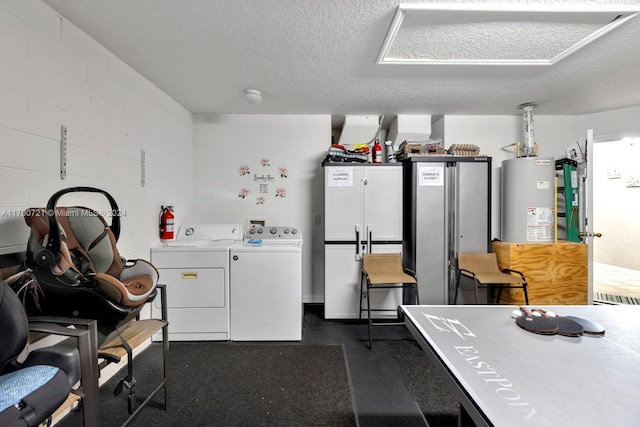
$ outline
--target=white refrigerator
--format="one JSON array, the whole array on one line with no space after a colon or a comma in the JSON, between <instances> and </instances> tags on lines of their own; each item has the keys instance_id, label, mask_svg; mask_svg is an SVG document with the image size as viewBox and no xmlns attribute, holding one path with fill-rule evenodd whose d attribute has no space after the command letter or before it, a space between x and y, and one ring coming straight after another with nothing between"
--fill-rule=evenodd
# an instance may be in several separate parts
<instances>
[{"instance_id":1,"label":"white refrigerator","mask_svg":"<svg viewBox=\"0 0 640 427\"><path fill-rule=\"evenodd\" d=\"M361 257L363 253L402 253L402 243L403 223L402 206L403 170L401 165L384 164L380 165L362 164L331 164L324 167L325 182L324 189L325 213L324 264L325 276L324 297L325 319L354 319L359 318L361 267ZM381 289L371 295L371 307L395 310L402 302L402 290ZM397 316L392 312L375 312L375 317L381 318ZM366 307L366 299L362 303Z\"/></svg>"}]
</instances>

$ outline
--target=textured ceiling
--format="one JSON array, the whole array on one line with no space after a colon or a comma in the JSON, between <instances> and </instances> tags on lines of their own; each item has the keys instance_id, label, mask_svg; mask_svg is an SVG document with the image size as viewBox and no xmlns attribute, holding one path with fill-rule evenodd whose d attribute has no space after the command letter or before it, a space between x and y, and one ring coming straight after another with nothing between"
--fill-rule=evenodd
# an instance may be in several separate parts
<instances>
[{"instance_id":1,"label":"textured ceiling","mask_svg":"<svg viewBox=\"0 0 640 427\"><path fill-rule=\"evenodd\" d=\"M415 63L419 61L425 63L492 63L496 65L549 65L584 46L638 14L619 11L606 11L600 7L595 10L555 10L545 5L543 10L525 10L521 7L486 8L474 7L469 3L462 5L436 7L430 4L398 7L385 43L389 48L381 51L380 63Z\"/></svg>"},{"instance_id":2,"label":"textured ceiling","mask_svg":"<svg viewBox=\"0 0 640 427\"><path fill-rule=\"evenodd\" d=\"M640 104L640 17L636 17L552 66L404 65L376 64L377 58L399 4L390 0L43 0L193 113L226 113L385 114L521 114L517 106L526 102L537 102L536 114L583 114ZM561 50L594 24L588 20L578 23L571 29L556 29L548 23L525 22L520 25L509 19L494 38L489 40L480 23L466 20L463 37L453 43L452 26L437 26L445 22L431 22L425 29L441 32L441 44L424 47L424 33L411 26L403 29L410 32L399 47L406 55L415 45L415 55L425 54L425 48L444 56L484 55L489 48L492 56L510 54L496 45L513 45L513 55L542 55L538 50ZM528 5L564 5L569 9L585 4L591 7L606 5L639 6L638 1L583 1L527 1ZM260 89L263 95L263 102L254 106L244 100L243 93L248 88ZM474 5L523 5L520 1L474 1ZM539 43L541 34L556 43ZM458 5L470 2L449 2Z\"/></svg>"}]
</instances>

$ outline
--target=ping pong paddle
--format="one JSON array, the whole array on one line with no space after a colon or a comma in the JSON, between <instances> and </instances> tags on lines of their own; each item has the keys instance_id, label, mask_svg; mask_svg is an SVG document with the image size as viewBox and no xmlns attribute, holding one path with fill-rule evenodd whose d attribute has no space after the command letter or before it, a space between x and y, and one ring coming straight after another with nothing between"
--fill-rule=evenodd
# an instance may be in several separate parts
<instances>
[{"instance_id":1,"label":"ping pong paddle","mask_svg":"<svg viewBox=\"0 0 640 427\"><path fill-rule=\"evenodd\" d=\"M540 308L534 308L533 311L540 313L546 318L553 320L558 326L558 334L563 336L576 337L581 335L584 331L582 325L572 320L562 316L558 316L553 313Z\"/></svg>"},{"instance_id":2,"label":"ping pong paddle","mask_svg":"<svg viewBox=\"0 0 640 427\"><path fill-rule=\"evenodd\" d=\"M524 315L518 317L514 320L518 326L527 331L544 335L553 335L558 332L559 328L555 321L547 317L539 317L533 316L531 312L525 307L520 307L520 309Z\"/></svg>"},{"instance_id":3,"label":"ping pong paddle","mask_svg":"<svg viewBox=\"0 0 640 427\"><path fill-rule=\"evenodd\" d=\"M563 318L569 319L581 325L584 333L588 334L597 335L605 335L605 328L601 325L597 323L584 318L579 317L575 316L560 316L556 314L556 316ZM551 312L547 312L550 314L551 316Z\"/></svg>"}]
</instances>

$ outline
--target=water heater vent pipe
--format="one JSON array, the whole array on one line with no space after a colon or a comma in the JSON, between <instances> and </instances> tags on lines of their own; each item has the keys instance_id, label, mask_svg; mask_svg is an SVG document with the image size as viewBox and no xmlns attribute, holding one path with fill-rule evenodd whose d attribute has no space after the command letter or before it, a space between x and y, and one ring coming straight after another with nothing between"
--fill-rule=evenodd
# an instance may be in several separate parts
<instances>
[{"instance_id":1,"label":"water heater vent pipe","mask_svg":"<svg viewBox=\"0 0 640 427\"><path fill-rule=\"evenodd\" d=\"M537 156L537 144L534 137L533 112L533 108L537 105L534 103L527 103L519 105L523 112L524 143L524 147L518 150L518 157L532 157Z\"/></svg>"}]
</instances>

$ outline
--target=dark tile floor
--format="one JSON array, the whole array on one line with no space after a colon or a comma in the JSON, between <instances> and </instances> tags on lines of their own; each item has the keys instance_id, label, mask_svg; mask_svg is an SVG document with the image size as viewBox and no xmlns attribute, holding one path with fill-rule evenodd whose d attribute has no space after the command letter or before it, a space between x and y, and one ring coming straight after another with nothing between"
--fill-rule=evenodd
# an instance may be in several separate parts
<instances>
[{"instance_id":1,"label":"dark tile floor","mask_svg":"<svg viewBox=\"0 0 640 427\"><path fill-rule=\"evenodd\" d=\"M368 347L368 329L365 321L345 321L323 320L323 304L306 304L303 328L303 344L339 344L343 345L351 381L352 398L360 427L381 426L423 426L428 425L414 398L406 387L395 361L387 351L385 342L395 340L413 340L412 336L404 326L375 326L373 330L373 344L371 352Z\"/></svg>"}]
</instances>

